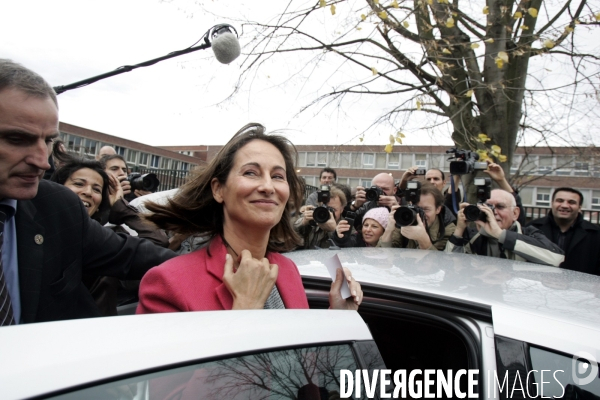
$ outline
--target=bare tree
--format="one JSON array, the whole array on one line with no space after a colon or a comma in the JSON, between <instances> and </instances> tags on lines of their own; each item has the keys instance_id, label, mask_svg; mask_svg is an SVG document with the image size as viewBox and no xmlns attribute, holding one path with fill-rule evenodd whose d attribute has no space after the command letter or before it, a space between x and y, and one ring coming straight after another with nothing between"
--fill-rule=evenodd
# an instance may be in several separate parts
<instances>
[{"instance_id":1,"label":"bare tree","mask_svg":"<svg viewBox=\"0 0 600 400\"><path fill-rule=\"evenodd\" d=\"M239 87L251 81L260 68L291 53L307 53L312 57L296 70L305 72L305 79L311 79L313 71L322 68L332 71L324 87L304 109L332 106L342 109L347 103L366 96L385 96L391 105L371 125L388 125L391 143L401 141L400 132L408 121L418 119L421 129L431 131L447 123L454 142L458 147L475 151L500 163L508 173L516 146L526 134L536 136L533 141L544 144L572 145L575 141L570 127L585 114L597 116L599 61L598 52L589 41L591 31L597 29L599 17L586 1L498 0L477 1L423 0L322 0L307 2L292 0L285 4L283 12L271 23L244 21L244 37L252 39L244 48L245 55ZM532 62L536 57L542 59L532 71ZM590 130L584 140L592 140Z\"/></svg>"}]
</instances>

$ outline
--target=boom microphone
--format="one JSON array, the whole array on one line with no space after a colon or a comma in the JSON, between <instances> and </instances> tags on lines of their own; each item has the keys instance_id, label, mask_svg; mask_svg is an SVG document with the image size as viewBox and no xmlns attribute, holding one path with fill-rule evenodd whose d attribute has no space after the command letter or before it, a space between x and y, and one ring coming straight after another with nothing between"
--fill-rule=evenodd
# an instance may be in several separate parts
<instances>
[{"instance_id":1,"label":"boom microphone","mask_svg":"<svg viewBox=\"0 0 600 400\"><path fill-rule=\"evenodd\" d=\"M235 60L240 55L241 51L240 45L236 35L230 31L229 26L224 25L224 26L214 31L212 42L212 49L218 61L224 64L228 64Z\"/></svg>"}]
</instances>

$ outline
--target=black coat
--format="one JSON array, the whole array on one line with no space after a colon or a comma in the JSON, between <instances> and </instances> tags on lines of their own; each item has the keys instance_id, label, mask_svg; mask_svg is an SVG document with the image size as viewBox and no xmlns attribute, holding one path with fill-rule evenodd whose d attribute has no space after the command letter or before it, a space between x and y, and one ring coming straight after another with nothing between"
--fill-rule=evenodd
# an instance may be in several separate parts
<instances>
[{"instance_id":1,"label":"black coat","mask_svg":"<svg viewBox=\"0 0 600 400\"><path fill-rule=\"evenodd\" d=\"M82 282L82 272L102 276L112 276L124 279L140 279L147 270L175 256L170 250L158 247L148 241L122 234L117 234L90 219L81 201L73 192L61 185L41 180L36 198L17 201L17 211L15 215L21 309L21 321L27 323L101 316L88 290Z\"/></svg>"},{"instance_id":2,"label":"black coat","mask_svg":"<svg viewBox=\"0 0 600 400\"><path fill-rule=\"evenodd\" d=\"M589 222L583 219L582 215L580 214L574 227L574 232L567 249L565 249L565 261L559 266L562 268L573 270L596 275L600 275L600 227ZM554 224L552 212L549 212L546 217L531 221L529 225L533 226L541 230L543 234L551 240L553 240L553 229L560 229Z\"/></svg>"}]
</instances>

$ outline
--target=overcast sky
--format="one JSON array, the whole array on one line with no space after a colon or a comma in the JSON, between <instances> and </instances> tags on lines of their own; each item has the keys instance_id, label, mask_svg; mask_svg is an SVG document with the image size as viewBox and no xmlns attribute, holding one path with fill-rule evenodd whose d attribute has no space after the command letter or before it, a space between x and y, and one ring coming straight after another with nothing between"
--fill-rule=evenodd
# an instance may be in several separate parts
<instances>
[{"instance_id":1,"label":"overcast sky","mask_svg":"<svg viewBox=\"0 0 600 400\"><path fill-rule=\"evenodd\" d=\"M251 85L233 101L221 102L232 92L240 72L241 57L229 65L219 64L209 49L172 59L98 82L86 87L72 90L59 95L60 121L109 134L153 145L184 145L223 144L244 124L252 121L264 123L269 130L284 129L296 144L359 144L357 137L381 111L381 104L371 98L364 98L337 112L317 113L319 108L297 115L298 110L313 99L315 91L310 82L291 81L287 84L281 85L292 73L296 59L281 58L261 69ZM192 45L212 26L224 22L240 27L233 19L243 16L249 19L269 21L286 2L243 1L123 0L24 0L12 1L4 0L0 17L0 56L19 62L41 74L54 86L67 84L109 71L123 65L139 63ZM408 135L406 144L451 145L446 131L433 140L427 135ZM386 145L389 130L374 131L364 141ZM210 9L214 15L199 10ZM229 16L231 20L216 15ZM245 43L243 35L239 42Z\"/></svg>"}]
</instances>

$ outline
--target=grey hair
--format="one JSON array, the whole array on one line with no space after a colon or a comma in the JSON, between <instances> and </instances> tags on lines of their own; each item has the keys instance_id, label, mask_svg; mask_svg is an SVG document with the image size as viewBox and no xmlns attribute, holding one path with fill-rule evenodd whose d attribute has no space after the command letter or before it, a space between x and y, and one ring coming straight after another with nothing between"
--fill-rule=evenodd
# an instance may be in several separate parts
<instances>
[{"instance_id":1,"label":"grey hair","mask_svg":"<svg viewBox=\"0 0 600 400\"><path fill-rule=\"evenodd\" d=\"M30 70L23 66L8 59L4 59L0 58L0 91L9 88L14 88L22 91L32 96L40 98L50 98L58 108L56 93L53 88L38 74Z\"/></svg>"},{"instance_id":2,"label":"grey hair","mask_svg":"<svg viewBox=\"0 0 600 400\"><path fill-rule=\"evenodd\" d=\"M493 189L492 192L497 191L505 193L507 198L510 198L510 206L512 207L516 207L516 203L515 196L511 193L503 189L499 189L499 188L497 189Z\"/></svg>"}]
</instances>

